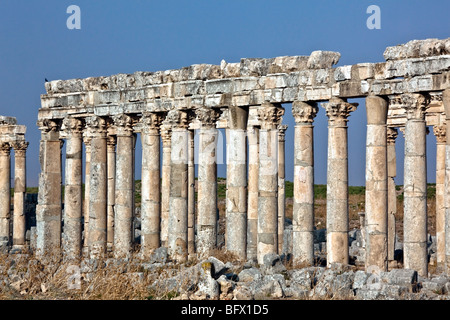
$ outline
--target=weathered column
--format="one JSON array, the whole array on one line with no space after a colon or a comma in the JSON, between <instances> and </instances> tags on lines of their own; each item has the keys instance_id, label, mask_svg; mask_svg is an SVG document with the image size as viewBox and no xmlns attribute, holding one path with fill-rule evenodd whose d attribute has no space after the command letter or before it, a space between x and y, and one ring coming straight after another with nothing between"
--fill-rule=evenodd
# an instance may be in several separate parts
<instances>
[{"instance_id":1,"label":"weathered column","mask_svg":"<svg viewBox=\"0 0 450 320\"><path fill-rule=\"evenodd\" d=\"M294 175L293 182L294 186L293 199L293 259L294 265L314 265L314 159L313 122L318 110L317 104L313 102L308 102L295 101L292 105L292 113L295 119L294 154Z\"/></svg>"},{"instance_id":2,"label":"weathered column","mask_svg":"<svg viewBox=\"0 0 450 320\"><path fill-rule=\"evenodd\" d=\"M416 270L420 276L428 276L427 237L427 198L426 149L426 134L425 111L429 101L429 97L419 94L403 94L401 97L406 113L407 120L405 126L405 146L404 171L404 268Z\"/></svg>"},{"instance_id":3,"label":"weathered column","mask_svg":"<svg viewBox=\"0 0 450 320\"><path fill-rule=\"evenodd\" d=\"M271 253L278 253L278 155L278 130L277 128L281 121L284 110L281 106L269 103L264 103L257 109L258 115L258 119L261 125L260 134L260 154L259 179L258 184L259 188L258 207L258 228L257 251L257 259L259 264L263 264L264 255Z\"/></svg>"},{"instance_id":4,"label":"weathered column","mask_svg":"<svg viewBox=\"0 0 450 320\"><path fill-rule=\"evenodd\" d=\"M229 106L229 119L227 135L227 181L226 204L226 249L242 260L246 260L247 228L247 179L246 150L246 131L249 111L247 107Z\"/></svg>"},{"instance_id":5,"label":"weathered column","mask_svg":"<svg viewBox=\"0 0 450 320\"><path fill-rule=\"evenodd\" d=\"M444 198L445 190L445 163L446 129L445 125L436 125L433 129L437 144L436 147L436 231L437 253L437 260L438 266L443 266L445 262L445 202Z\"/></svg>"},{"instance_id":6,"label":"weathered column","mask_svg":"<svg viewBox=\"0 0 450 320\"><path fill-rule=\"evenodd\" d=\"M83 217L84 221L83 226L84 239L83 246L84 248L88 248L89 219L89 215L90 181L90 170L91 148L91 138L87 136L88 134L88 130L85 130L83 134L83 141L85 145L85 187L84 194L83 213Z\"/></svg>"},{"instance_id":7,"label":"weathered column","mask_svg":"<svg viewBox=\"0 0 450 320\"><path fill-rule=\"evenodd\" d=\"M134 196L133 192L134 188L133 159L134 139L133 134L132 121L131 117L125 114L112 117L116 130L117 140L116 163L115 198L115 210L114 223L115 227L114 234L114 254L116 258L123 258L128 257L131 252L133 240L133 208Z\"/></svg>"},{"instance_id":8,"label":"weathered column","mask_svg":"<svg viewBox=\"0 0 450 320\"><path fill-rule=\"evenodd\" d=\"M394 260L395 247L396 225L395 217L397 212L397 201L396 186L394 178L396 177L396 158L395 141L398 135L397 129L388 126L387 131L387 156L388 178L388 245L388 260L390 261Z\"/></svg>"},{"instance_id":9,"label":"weathered column","mask_svg":"<svg viewBox=\"0 0 450 320\"><path fill-rule=\"evenodd\" d=\"M328 150L327 173L327 265L329 266L334 263L348 264L349 255L348 242L348 230L349 226L348 205L348 150L347 127L348 118L351 112L355 111L358 104L349 103L339 98L332 98L329 102L323 104L328 118Z\"/></svg>"},{"instance_id":10,"label":"weathered column","mask_svg":"<svg viewBox=\"0 0 450 320\"><path fill-rule=\"evenodd\" d=\"M10 155L11 145L7 142L2 142L0 145L0 249L5 249L7 250L10 243L10 219L11 197L11 166Z\"/></svg>"},{"instance_id":11,"label":"weathered column","mask_svg":"<svg viewBox=\"0 0 450 320\"><path fill-rule=\"evenodd\" d=\"M141 253L143 258L148 258L155 249L160 247L161 241L160 236L161 204L160 171L160 139L159 128L162 118L160 114L156 113L145 113L141 119L142 131L141 129L142 151L142 176L141 199Z\"/></svg>"},{"instance_id":12,"label":"weathered column","mask_svg":"<svg viewBox=\"0 0 450 320\"><path fill-rule=\"evenodd\" d=\"M387 164L387 122L388 102L385 98L378 96L367 96L366 101L367 127L366 144L366 193L365 197L366 219L365 223L366 229L366 257L365 262L366 270L370 267L376 267L382 271L387 271L388 263L387 243L388 221L388 198L387 175L388 171Z\"/></svg>"},{"instance_id":13,"label":"weathered column","mask_svg":"<svg viewBox=\"0 0 450 320\"><path fill-rule=\"evenodd\" d=\"M188 176L188 147L189 149L188 115L186 111L172 110L168 113L166 121L172 126L171 143L171 161L169 205L168 247L169 254L173 260L182 262L186 261L188 256Z\"/></svg>"},{"instance_id":14,"label":"weathered column","mask_svg":"<svg viewBox=\"0 0 450 320\"><path fill-rule=\"evenodd\" d=\"M188 195L188 253L191 254L195 253L195 168L194 159L195 155L194 150L194 130L188 130L189 135L188 140Z\"/></svg>"},{"instance_id":15,"label":"weathered column","mask_svg":"<svg viewBox=\"0 0 450 320\"><path fill-rule=\"evenodd\" d=\"M255 126L247 127L248 145L249 145L248 158L248 205L247 212L248 216L247 221L247 259L256 261L257 257L257 242L258 204L258 193L259 159L259 127Z\"/></svg>"},{"instance_id":16,"label":"weathered column","mask_svg":"<svg viewBox=\"0 0 450 320\"><path fill-rule=\"evenodd\" d=\"M450 276L450 139L446 139L446 143L445 170L444 198L445 206L445 225L444 229L445 235L445 269L447 276ZM450 132L450 89L443 90L443 102L445 111L446 127L446 132Z\"/></svg>"},{"instance_id":17,"label":"weathered column","mask_svg":"<svg viewBox=\"0 0 450 320\"><path fill-rule=\"evenodd\" d=\"M90 155L89 198L89 204L88 211L89 215L88 228L88 246L90 257L99 257L105 254L107 238L106 234L107 224L107 140L106 122L103 118L96 116L91 116L86 118L87 134L91 139L90 146L91 146Z\"/></svg>"},{"instance_id":18,"label":"weathered column","mask_svg":"<svg viewBox=\"0 0 450 320\"><path fill-rule=\"evenodd\" d=\"M59 253L61 245L61 218L62 214L61 183L62 178L61 167L61 155L60 126L57 122L49 120L44 120L37 123L41 132L40 155L41 172L39 179L39 187L38 204L36 208L36 223L37 241L36 246L38 255L44 256L53 253Z\"/></svg>"},{"instance_id":19,"label":"weathered column","mask_svg":"<svg viewBox=\"0 0 450 320\"><path fill-rule=\"evenodd\" d=\"M278 254L281 254L283 249L283 242L285 223L285 205L286 201L285 196L285 133L287 129L288 125L279 125L278 128Z\"/></svg>"},{"instance_id":20,"label":"weathered column","mask_svg":"<svg viewBox=\"0 0 450 320\"><path fill-rule=\"evenodd\" d=\"M202 258L209 255L216 246L218 213L217 202L217 153L218 131L216 128L216 122L221 113L215 109L203 107L196 109L196 115L201 124L199 131L199 145L198 168L198 195L197 250Z\"/></svg>"},{"instance_id":21,"label":"weathered column","mask_svg":"<svg viewBox=\"0 0 450 320\"><path fill-rule=\"evenodd\" d=\"M62 130L67 143L66 150L65 173L64 215L64 232L66 241L64 254L69 259L75 259L81 256L82 240L82 187L82 128L83 124L81 120L72 117L68 117L63 120Z\"/></svg>"},{"instance_id":22,"label":"weathered column","mask_svg":"<svg viewBox=\"0 0 450 320\"><path fill-rule=\"evenodd\" d=\"M15 249L23 248L26 242L26 236L25 238L26 230L25 203L26 185L26 153L29 143L25 141L17 141L12 144L15 154L14 193L14 206L13 229L13 245Z\"/></svg>"},{"instance_id":23,"label":"weathered column","mask_svg":"<svg viewBox=\"0 0 450 320\"><path fill-rule=\"evenodd\" d=\"M107 201L107 244L108 250L112 250L114 242L114 232L115 226L114 222L115 210L115 188L116 166L116 146L117 140L116 136L112 135L108 135L107 140L107 170L108 182L107 186L108 190Z\"/></svg>"},{"instance_id":24,"label":"weathered column","mask_svg":"<svg viewBox=\"0 0 450 320\"><path fill-rule=\"evenodd\" d=\"M166 247L168 246L168 233L169 211L170 177L170 173L171 165L170 167L171 151L171 130L170 126L162 124L160 129L162 144L162 162L161 185L161 246Z\"/></svg>"}]
</instances>

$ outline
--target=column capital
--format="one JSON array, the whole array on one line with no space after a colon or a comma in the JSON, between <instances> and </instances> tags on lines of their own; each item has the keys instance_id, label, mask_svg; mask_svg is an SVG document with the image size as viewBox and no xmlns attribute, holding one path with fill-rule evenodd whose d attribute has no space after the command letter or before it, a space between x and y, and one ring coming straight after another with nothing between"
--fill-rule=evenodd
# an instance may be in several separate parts
<instances>
[{"instance_id":1,"label":"column capital","mask_svg":"<svg viewBox=\"0 0 450 320\"><path fill-rule=\"evenodd\" d=\"M60 129L60 124L58 121L50 119L42 119L37 121L37 125L40 131L44 133L55 132L59 131Z\"/></svg>"},{"instance_id":2,"label":"column capital","mask_svg":"<svg viewBox=\"0 0 450 320\"><path fill-rule=\"evenodd\" d=\"M0 142L0 155L6 155L6 156L10 155L11 146L10 143L6 142Z\"/></svg>"},{"instance_id":3,"label":"column capital","mask_svg":"<svg viewBox=\"0 0 450 320\"><path fill-rule=\"evenodd\" d=\"M116 115L112 116L112 119L113 125L116 130L116 134L119 136L131 136L133 133L133 120L129 115L125 114L119 114L121 115Z\"/></svg>"},{"instance_id":4,"label":"column capital","mask_svg":"<svg viewBox=\"0 0 450 320\"><path fill-rule=\"evenodd\" d=\"M74 135L75 136L82 135L83 126L83 122L79 119L69 116L64 118L62 122L61 131L65 133L66 135L70 136Z\"/></svg>"},{"instance_id":5,"label":"column capital","mask_svg":"<svg viewBox=\"0 0 450 320\"><path fill-rule=\"evenodd\" d=\"M273 104L268 102L264 102L257 110L257 114L259 122L260 121L262 129L275 129L280 124L282 120L282 116L284 115L284 108L279 104Z\"/></svg>"},{"instance_id":6,"label":"column capital","mask_svg":"<svg viewBox=\"0 0 450 320\"><path fill-rule=\"evenodd\" d=\"M284 124L280 124L277 129L278 129L278 141L281 142L285 142L285 133L288 127L288 125Z\"/></svg>"},{"instance_id":7,"label":"column capital","mask_svg":"<svg viewBox=\"0 0 450 320\"><path fill-rule=\"evenodd\" d=\"M18 157L16 156L24 157L26 153L26 151L29 145L29 142L25 141L14 141L12 144L12 148L13 148L15 152L15 156Z\"/></svg>"},{"instance_id":8,"label":"column capital","mask_svg":"<svg viewBox=\"0 0 450 320\"><path fill-rule=\"evenodd\" d=\"M107 138L107 147L109 152L113 152L115 151L115 147L117 142L117 137L113 135L108 135Z\"/></svg>"},{"instance_id":9,"label":"column capital","mask_svg":"<svg viewBox=\"0 0 450 320\"><path fill-rule=\"evenodd\" d=\"M172 131L170 126L166 125L162 124L164 125L161 125L160 130L161 137L163 144L163 146L170 146L171 142L171 131Z\"/></svg>"},{"instance_id":10,"label":"column capital","mask_svg":"<svg viewBox=\"0 0 450 320\"><path fill-rule=\"evenodd\" d=\"M221 111L217 109L210 108L204 107L200 107L195 109L195 113L198 120L200 121L202 128L211 128L215 127L216 123L219 118L221 114Z\"/></svg>"},{"instance_id":11,"label":"column capital","mask_svg":"<svg viewBox=\"0 0 450 320\"><path fill-rule=\"evenodd\" d=\"M405 110L407 119L413 119L424 120L425 116L425 112L430 102L430 94L407 93L400 96L401 102Z\"/></svg>"},{"instance_id":12,"label":"column capital","mask_svg":"<svg viewBox=\"0 0 450 320\"><path fill-rule=\"evenodd\" d=\"M387 127L387 144L390 145L395 145L395 141L398 136L398 130L396 128L392 127Z\"/></svg>"},{"instance_id":13,"label":"column capital","mask_svg":"<svg viewBox=\"0 0 450 320\"><path fill-rule=\"evenodd\" d=\"M329 120L329 124L334 125L346 125L351 112L355 111L359 103L349 103L343 99L336 97L332 97L328 103L322 103L322 107L325 107L326 114Z\"/></svg>"},{"instance_id":14,"label":"column capital","mask_svg":"<svg viewBox=\"0 0 450 320\"><path fill-rule=\"evenodd\" d=\"M86 118L86 136L91 138L95 136L106 136L107 130L106 124L106 120L98 116L90 116Z\"/></svg>"},{"instance_id":15,"label":"column capital","mask_svg":"<svg viewBox=\"0 0 450 320\"><path fill-rule=\"evenodd\" d=\"M164 125L168 125L169 126L173 129L177 128L182 129L187 129L189 125L189 112L186 110L180 110L174 109L169 111L164 121L163 122Z\"/></svg>"},{"instance_id":16,"label":"column capital","mask_svg":"<svg viewBox=\"0 0 450 320\"><path fill-rule=\"evenodd\" d=\"M139 122L140 122L141 128L142 128L142 132L147 133L160 129L161 124L163 120L163 116L161 113L151 112L143 112L143 114Z\"/></svg>"},{"instance_id":17,"label":"column capital","mask_svg":"<svg viewBox=\"0 0 450 320\"><path fill-rule=\"evenodd\" d=\"M317 114L318 110L317 104L316 102L312 102L294 101L292 104L292 113L294 117L296 124L312 124Z\"/></svg>"},{"instance_id":18,"label":"column capital","mask_svg":"<svg viewBox=\"0 0 450 320\"><path fill-rule=\"evenodd\" d=\"M447 139L446 138L446 126L444 125L437 125L433 126L433 132L436 138L437 144L445 144Z\"/></svg>"}]
</instances>

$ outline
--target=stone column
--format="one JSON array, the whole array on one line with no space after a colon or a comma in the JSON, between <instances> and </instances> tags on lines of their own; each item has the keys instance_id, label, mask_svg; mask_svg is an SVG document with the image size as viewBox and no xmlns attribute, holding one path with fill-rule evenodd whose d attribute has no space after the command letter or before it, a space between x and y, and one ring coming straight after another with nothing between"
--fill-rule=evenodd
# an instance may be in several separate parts
<instances>
[{"instance_id":1,"label":"stone column","mask_svg":"<svg viewBox=\"0 0 450 320\"><path fill-rule=\"evenodd\" d=\"M107 140L106 120L97 116L91 116L86 118L87 134L91 139L90 146L91 146L90 155L89 198L89 204L88 211L89 215L88 244L89 253L91 257L102 257L106 252L106 247L107 237L106 233L107 225Z\"/></svg>"},{"instance_id":2,"label":"stone column","mask_svg":"<svg viewBox=\"0 0 450 320\"><path fill-rule=\"evenodd\" d=\"M255 261L257 260L257 233L258 213L258 193L259 159L259 127L255 126L247 127L248 145L249 145L248 160L248 207L247 212L248 216L247 221L247 259Z\"/></svg>"},{"instance_id":3,"label":"stone column","mask_svg":"<svg viewBox=\"0 0 450 320\"><path fill-rule=\"evenodd\" d=\"M189 149L188 150L188 205L188 254L195 254L195 174L194 155L195 157L194 148L194 130L189 129L188 132L189 133L188 142Z\"/></svg>"},{"instance_id":4,"label":"stone column","mask_svg":"<svg viewBox=\"0 0 450 320\"><path fill-rule=\"evenodd\" d=\"M403 94L401 97L406 113L407 120L405 126L405 146L404 171L404 268L416 270L420 276L428 276L427 241L427 185L426 162L426 133L425 110L429 102L429 97L419 94Z\"/></svg>"},{"instance_id":5,"label":"stone column","mask_svg":"<svg viewBox=\"0 0 450 320\"><path fill-rule=\"evenodd\" d=\"M10 155L11 145L7 142L1 142L0 145L0 249L4 249L8 250L10 243L10 219L11 197L11 166Z\"/></svg>"},{"instance_id":6,"label":"stone column","mask_svg":"<svg viewBox=\"0 0 450 320\"><path fill-rule=\"evenodd\" d=\"M293 182L294 186L293 199L293 259L294 265L308 265L310 266L314 264L314 159L313 122L318 110L316 102L308 102L295 101L292 105L292 113L295 119L294 156L294 175Z\"/></svg>"},{"instance_id":7,"label":"stone column","mask_svg":"<svg viewBox=\"0 0 450 320\"><path fill-rule=\"evenodd\" d=\"M69 259L75 259L80 257L82 245L82 227L81 223L82 215L82 128L83 124L81 120L72 117L68 117L63 120L62 131L67 142L66 151L65 174L64 214L64 232L66 241L65 246L65 256Z\"/></svg>"},{"instance_id":8,"label":"stone column","mask_svg":"<svg viewBox=\"0 0 450 320\"><path fill-rule=\"evenodd\" d=\"M131 117L125 114L121 114L113 117L113 122L116 129L117 140L116 161L115 199L115 210L114 223L115 227L114 234L114 254L116 258L127 258L131 252L133 240L133 204L134 200L133 187L134 183L133 164L133 157L134 141L132 123Z\"/></svg>"},{"instance_id":9,"label":"stone column","mask_svg":"<svg viewBox=\"0 0 450 320\"><path fill-rule=\"evenodd\" d=\"M226 249L240 259L246 261L247 227L247 179L246 150L246 132L249 112L247 107L229 106L229 118L227 136L227 181L226 204L226 233L225 237L226 243Z\"/></svg>"},{"instance_id":10,"label":"stone column","mask_svg":"<svg viewBox=\"0 0 450 320\"><path fill-rule=\"evenodd\" d=\"M25 203L26 185L26 151L30 142L22 141L17 141L12 144L15 153L14 194L14 206L13 229L13 245L15 249L23 248L26 242L26 236L25 238L26 230Z\"/></svg>"},{"instance_id":11,"label":"stone column","mask_svg":"<svg viewBox=\"0 0 450 320\"><path fill-rule=\"evenodd\" d=\"M396 186L394 178L396 177L396 158L395 141L398 135L397 129L388 126L387 131L387 156L388 178L388 244L388 260L390 261L394 260L395 247L396 225L395 216L397 212L397 201Z\"/></svg>"},{"instance_id":12,"label":"stone column","mask_svg":"<svg viewBox=\"0 0 450 320\"><path fill-rule=\"evenodd\" d=\"M161 186L161 244L164 248L168 246L168 233L169 211L169 205L170 183L170 173L171 165L170 167L171 151L171 130L170 126L166 125L162 125L160 130L162 143L162 163Z\"/></svg>"},{"instance_id":13,"label":"stone column","mask_svg":"<svg viewBox=\"0 0 450 320\"><path fill-rule=\"evenodd\" d=\"M61 166L61 154L60 127L59 123L49 120L38 121L39 128L41 131L40 156L41 171L39 179L39 187L38 204L36 208L37 254L41 256L48 255L54 253L59 254L61 245L61 227L62 205L61 183L62 179Z\"/></svg>"},{"instance_id":14,"label":"stone column","mask_svg":"<svg viewBox=\"0 0 450 320\"><path fill-rule=\"evenodd\" d=\"M365 197L366 219L365 223L366 229L366 257L365 261L366 271L370 267L376 266L380 271L387 271L388 263L387 244L388 222L388 198L387 175L388 171L387 164L387 125L388 102L385 98L378 96L367 96L366 101L367 127L366 144L366 193Z\"/></svg>"},{"instance_id":15,"label":"stone column","mask_svg":"<svg viewBox=\"0 0 450 320\"><path fill-rule=\"evenodd\" d=\"M447 276L450 276L450 139L446 139L446 143L445 170L444 196L445 208L445 224L444 228L445 236L445 269ZM450 89L443 90L443 102L445 111L446 127L446 132L450 132Z\"/></svg>"},{"instance_id":16,"label":"stone column","mask_svg":"<svg viewBox=\"0 0 450 320\"><path fill-rule=\"evenodd\" d=\"M445 202L444 198L445 190L445 163L446 129L445 125L436 125L433 129L437 144L436 147L436 231L437 253L437 262L439 266L443 266L445 262Z\"/></svg>"},{"instance_id":17,"label":"stone column","mask_svg":"<svg viewBox=\"0 0 450 320\"><path fill-rule=\"evenodd\" d=\"M114 222L115 214L115 188L116 166L116 146L117 140L116 136L112 135L108 135L107 140L107 170L108 182L107 186L108 190L107 201L107 244L108 250L112 250L114 242L114 232L115 226Z\"/></svg>"},{"instance_id":18,"label":"stone column","mask_svg":"<svg viewBox=\"0 0 450 320\"><path fill-rule=\"evenodd\" d=\"M216 128L216 122L221 113L215 109L202 107L196 110L196 115L201 124L199 131L199 146L198 169L198 195L197 250L201 257L207 257L216 246L217 238L217 223L218 219L217 196L217 154L218 132Z\"/></svg>"},{"instance_id":19,"label":"stone column","mask_svg":"<svg viewBox=\"0 0 450 320\"><path fill-rule=\"evenodd\" d=\"M333 263L349 264L348 237L349 220L348 213L348 150L347 127L348 118L351 112L355 111L358 104L352 104L347 102L342 99L333 97L329 102L323 104L328 118L328 151L327 174L327 265L329 266Z\"/></svg>"},{"instance_id":20,"label":"stone column","mask_svg":"<svg viewBox=\"0 0 450 320\"><path fill-rule=\"evenodd\" d=\"M83 141L85 145L85 188L84 192L83 215L84 221L83 226L84 238L83 247L88 248L89 219L89 215L90 181L90 170L91 148L91 138L87 136L88 132L86 129L83 135Z\"/></svg>"},{"instance_id":21,"label":"stone column","mask_svg":"<svg viewBox=\"0 0 450 320\"><path fill-rule=\"evenodd\" d=\"M142 176L141 199L141 253L143 258L149 258L151 254L156 248L160 247L161 242L160 235L161 206L160 169L160 136L159 129L162 119L161 115L157 113L145 113L141 119L142 131L141 129L142 151Z\"/></svg>"},{"instance_id":22,"label":"stone column","mask_svg":"<svg viewBox=\"0 0 450 320\"><path fill-rule=\"evenodd\" d=\"M276 105L269 103L264 103L257 109L258 115L258 119L261 125L260 134L260 154L259 179L258 184L259 188L258 205L258 228L257 251L257 259L259 264L263 264L264 255L271 253L278 253L278 155L278 130L277 128L281 121L284 110L280 105Z\"/></svg>"},{"instance_id":23,"label":"stone column","mask_svg":"<svg viewBox=\"0 0 450 320\"><path fill-rule=\"evenodd\" d=\"M285 196L285 133L287 129L288 125L279 125L278 128L278 254L281 254L283 250L283 242L285 223L285 205L286 201Z\"/></svg>"},{"instance_id":24,"label":"stone column","mask_svg":"<svg viewBox=\"0 0 450 320\"><path fill-rule=\"evenodd\" d=\"M168 248L169 254L173 260L183 262L187 260L188 254L188 167L188 147L189 149L188 114L186 111L174 110L169 111L166 121L170 124L172 129L171 140L171 170L170 174L169 215L168 238Z\"/></svg>"}]
</instances>

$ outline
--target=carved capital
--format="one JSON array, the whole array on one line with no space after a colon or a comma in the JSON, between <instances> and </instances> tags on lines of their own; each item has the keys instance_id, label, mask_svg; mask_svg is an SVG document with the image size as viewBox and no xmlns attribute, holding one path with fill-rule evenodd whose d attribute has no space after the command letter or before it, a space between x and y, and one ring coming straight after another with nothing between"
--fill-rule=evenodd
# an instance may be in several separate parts
<instances>
[{"instance_id":1,"label":"carved capital","mask_svg":"<svg viewBox=\"0 0 450 320\"><path fill-rule=\"evenodd\" d=\"M108 135L107 138L107 148L109 152L113 152L115 151L115 147L117 142L117 137L112 135Z\"/></svg>"},{"instance_id":2,"label":"carved capital","mask_svg":"<svg viewBox=\"0 0 450 320\"><path fill-rule=\"evenodd\" d=\"M285 134L288 127L288 125L282 124L281 123L278 127L278 141L281 142L285 142Z\"/></svg>"},{"instance_id":3,"label":"carved capital","mask_svg":"<svg viewBox=\"0 0 450 320\"><path fill-rule=\"evenodd\" d=\"M112 117L113 124L116 130L117 135L128 136L132 135L133 131L133 119L129 116L125 114L122 114L113 116Z\"/></svg>"},{"instance_id":4,"label":"carved capital","mask_svg":"<svg viewBox=\"0 0 450 320\"><path fill-rule=\"evenodd\" d=\"M424 120L425 118L425 112L430 102L430 96L427 94L408 93L406 94L402 94L400 98L403 106L405 110L407 119L411 119Z\"/></svg>"},{"instance_id":5,"label":"carved capital","mask_svg":"<svg viewBox=\"0 0 450 320\"><path fill-rule=\"evenodd\" d=\"M261 129L272 129L276 128L280 124L282 120L282 116L284 115L284 108L278 104L274 104L266 102L262 104L258 109L257 107L257 113L258 119L261 124Z\"/></svg>"},{"instance_id":6,"label":"carved capital","mask_svg":"<svg viewBox=\"0 0 450 320\"><path fill-rule=\"evenodd\" d=\"M0 142L0 155L5 156L9 156L10 154L11 149L11 145L7 142Z\"/></svg>"},{"instance_id":7,"label":"carved capital","mask_svg":"<svg viewBox=\"0 0 450 320\"><path fill-rule=\"evenodd\" d=\"M334 97L329 100L329 103L324 103L321 105L325 108L326 114L329 120L329 125L346 125L351 112L355 111L359 103L350 103L340 98Z\"/></svg>"},{"instance_id":8,"label":"carved capital","mask_svg":"<svg viewBox=\"0 0 450 320\"><path fill-rule=\"evenodd\" d=\"M170 146L171 142L171 127L167 125L163 125L160 127L160 131L162 142L163 142L163 146Z\"/></svg>"},{"instance_id":9,"label":"carved capital","mask_svg":"<svg viewBox=\"0 0 450 320\"><path fill-rule=\"evenodd\" d=\"M14 150L16 158L18 156L24 157L26 153L26 151L29 145L29 142L25 141L16 141L12 143L12 147Z\"/></svg>"},{"instance_id":10,"label":"carved capital","mask_svg":"<svg viewBox=\"0 0 450 320\"><path fill-rule=\"evenodd\" d=\"M169 111L167 115L165 120L163 122L164 124L169 126L173 129L176 128L183 129L187 129L189 125L189 115L188 111L174 109Z\"/></svg>"},{"instance_id":11,"label":"carved capital","mask_svg":"<svg viewBox=\"0 0 450 320\"><path fill-rule=\"evenodd\" d=\"M80 119L74 118L69 116L63 119L61 129L65 134L70 135L81 135L82 133L83 127L83 123Z\"/></svg>"},{"instance_id":12,"label":"carved capital","mask_svg":"<svg viewBox=\"0 0 450 320\"><path fill-rule=\"evenodd\" d=\"M142 118L141 116L140 122L142 129L143 132L147 132L157 130L159 129L161 124L163 120L163 117L161 113L149 112L144 112Z\"/></svg>"},{"instance_id":13,"label":"carved capital","mask_svg":"<svg viewBox=\"0 0 450 320\"><path fill-rule=\"evenodd\" d=\"M444 125L437 125L433 126L433 131L436 138L437 143L440 144L445 144L446 142L446 126Z\"/></svg>"},{"instance_id":14,"label":"carved capital","mask_svg":"<svg viewBox=\"0 0 450 320\"><path fill-rule=\"evenodd\" d=\"M86 129L87 129L86 133L87 137L100 136L106 135L107 131L106 124L106 120L98 116L90 116L86 118Z\"/></svg>"},{"instance_id":15,"label":"carved capital","mask_svg":"<svg viewBox=\"0 0 450 320\"><path fill-rule=\"evenodd\" d=\"M387 144L390 145L395 145L395 141L398 136L398 130L395 128L391 127L387 127Z\"/></svg>"},{"instance_id":16,"label":"carved capital","mask_svg":"<svg viewBox=\"0 0 450 320\"><path fill-rule=\"evenodd\" d=\"M197 118L200 122L203 128L204 127L209 127L207 128L215 127L216 123L219 118L221 114L220 110L215 109L211 108L201 107L194 110Z\"/></svg>"},{"instance_id":17,"label":"carved capital","mask_svg":"<svg viewBox=\"0 0 450 320\"><path fill-rule=\"evenodd\" d=\"M292 104L292 113L297 124L309 124L313 123L315 117L316 117L318 110L317 103L313 102L309 102L295 101Z\"/></svg>"},{"instance_id":18,"label":"carved capital","mask_svg":"<svg viewBox=\"0 0 450 320\"><path fill-rule=\"evenodd\" d=\"M56 132L60 130L60 125L57 121L49 119L42 119L44 120L39 120L37 121L37 125L39 128L39 130L45 133L52 132Z\"/></svg>"}]
</instances>

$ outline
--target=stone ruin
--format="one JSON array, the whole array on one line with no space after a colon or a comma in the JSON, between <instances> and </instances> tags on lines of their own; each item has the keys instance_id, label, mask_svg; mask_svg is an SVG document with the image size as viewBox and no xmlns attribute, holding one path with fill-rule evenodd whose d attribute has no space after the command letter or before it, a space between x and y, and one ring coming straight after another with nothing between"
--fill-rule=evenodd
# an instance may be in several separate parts
<instances>
[{"instance_id":1,"label":"stone ruin","mask_svg":"<svg viewBox=\"0 0 450 320\"><path fill-rule=\"evenodd\" d=\"M25 139L26 127L23 125L18 125L16 118L12 117L0 116L0 248L6 248L12 243L14 249L22 249L26 244L26 233L27 229L26 218L26 151L29 144ZM11 160L10 156L12 148L14 151L15 158L14 177L14 200L13 204L14 212L12 220L11 218Z\"/></svg>"},{"instance_id":2,"label":"stone ruin","mask_svg":"<svg viewBox=\"0 0 450 320\"><path fill-rule=\"evenodd\" d=\"M293 216L289 251L295 265L313 265L315 260L314 241L314 194L313 123L320 105L325 109L328 123L326 262L328 266L349 263L349 245L347 130L350 114L359 106L348 99L365 97L367 114L365 234L365 266L387 272L389 261L394 259L396 198L394 178L396 174L395 140L399 129L405 137L404 178L404 268L417 271L420 276L428 277L426 170L426 142L427 126L432 126L437 139L436 196L437 262L450 275L450 187L446 178L450 175L450 141L446 141L446 129L450 119L450 39L417 40L386 49L383 62L334 67L341 57L338 52L315 51L309 56L290 56L267 59L241 59L240 63L200 64L175 70L114 75L107 77L52 81L45 84L46 94L42 95L37 124L41 130L39 196L36 211L36 248L39 255L62 251L67 258L98 257L112 250L116 258L127 258L133 250L134 180L134 161L142 161L141 236L141 256L147 260L158 248L167 247L170 260L184 262L191 253L205 258L217 245L217 151L218 129L225 129L227 144L227 181L225 248L243 261L252 260L262 265L265 257L282 252L285 228L284 177L286 125L281 125L284 113L283 104L292 103L292 113L295 119ZM194 195L194 131L199 137L198 164L198 206L196 211ZM66 142L64 211L61 190L62 175L61 148ZM137 132L142 138L142 159L135 159L134 152ZM85 170L85 195L82 191L83 166ZM6 210L2 209L0 219L4 219Z\"/></svg>"}]
</instances>

